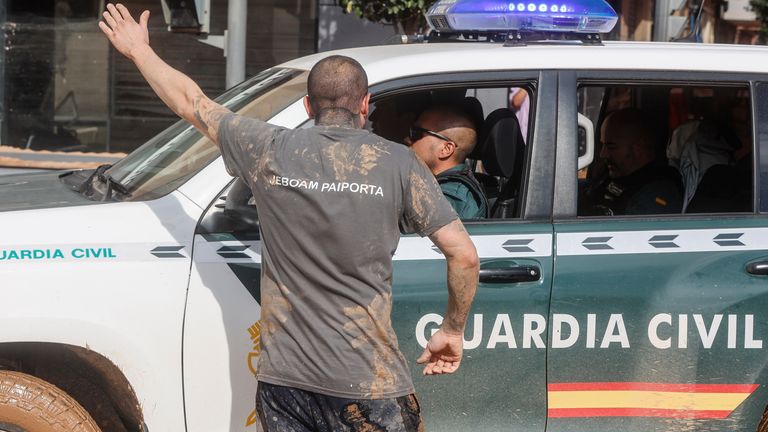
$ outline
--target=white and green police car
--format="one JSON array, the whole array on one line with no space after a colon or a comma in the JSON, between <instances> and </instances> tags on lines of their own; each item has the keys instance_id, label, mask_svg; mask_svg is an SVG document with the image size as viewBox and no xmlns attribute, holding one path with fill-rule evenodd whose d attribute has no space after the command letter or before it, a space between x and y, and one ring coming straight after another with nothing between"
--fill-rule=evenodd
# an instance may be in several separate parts
<instances>
[{"instance_id":1,"label":"white and green police car","mask_svg":"<svg viewBox=\"0 0 768 432\"><path fill-rule=\"evenodd\" d=\"M493 208L488 218L465 222L481 256L481 281L465 335L465 363L455 376L423 377L412 367L428 431L755 431L768 421L768 174L768 49L753 47L601 42L598 34L616 23L615 13L600 7L592 12L575 0L464 1L440 0L427 16L435 31L429 42L345 50L341 52L360 61L369 75L374 106L370 128L397 140L417 115L418 102L462 101L476 117L481 137L472 159ZM217 148L186 123L178 123L111 167L95 170L2 176L0 184L0 431L256 431L254 377L260 346L260 221L246 186L227 175ZM687 209L648 214L589 208L585 192L606 169L601 157L601 125L608 114L623 107L643 111L658 141L658 162L681 167ZM426 238L405 236L395 254L393 322L404 354L414 360L440 322L446 299L445 261ZM302 105L309 70L325 53L296 60L262 72L217 99L234 111L292 129L311 125ZM513 110L510 95L523 90L528 112ZM531 33L543 33L545 42L530 41Z\"/></svg>"}]
</instances>

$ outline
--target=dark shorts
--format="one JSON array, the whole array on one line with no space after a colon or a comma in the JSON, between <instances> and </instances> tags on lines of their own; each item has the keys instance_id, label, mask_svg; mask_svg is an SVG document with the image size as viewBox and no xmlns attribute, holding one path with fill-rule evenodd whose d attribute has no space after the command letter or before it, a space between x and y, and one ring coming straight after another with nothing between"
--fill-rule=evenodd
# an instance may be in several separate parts
<instances>
[{"instance_id":1,"label":"dark shorts","mask_svg":"<svg viewBox=\"0 0 768 432\"><path fill-rule=\"evenodd\" d=\"M262 428L265 432L302 432L306 431L351 432L423 432L424 428L417 399L414 394L391 399L370 400L338 398L302 390L259 382L256 398L256 408Z\"/></svg>"}]
</instances>

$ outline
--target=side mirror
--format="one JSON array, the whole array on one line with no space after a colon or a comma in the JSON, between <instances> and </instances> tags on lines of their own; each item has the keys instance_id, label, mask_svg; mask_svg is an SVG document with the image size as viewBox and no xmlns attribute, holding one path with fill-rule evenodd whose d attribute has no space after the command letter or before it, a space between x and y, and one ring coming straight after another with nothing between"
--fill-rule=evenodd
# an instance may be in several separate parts
<instances>
[{"instance_id":1,"label":"side mirror","mask_svg":"<svg viewBox=\"0 0 768 432\"><path fill-rule=\"evenodd\" d=\"M594 160L595 139L593 122L589 118L579 113L578 116L578 171L590 165Z\"/></svg>"},{"instance_id":2,"label":"side mirror","mask_svg":"<svg viewBox=\"0 0 768 432\"><path fill-rule=\"evenodd\" d=\"M249 205L238 205L230 207L225 207L223 214L238 224L236 226L243 226L253 230L258 230L259 224L258 212L255 206Z\"/></svg>"},{"instance_id":3,"label":"side mirror","mask_svg":"<svg viewBox=\"0 0 768 432\"><path fill-rule=\"evenodd\" d=\"M228 191L224 209L224 215L235 221L241 226L249 226L253 229L258 229L259 222L257 209L254 205L250 203L252 196L251 188L239 177Z\"/></svg>"},{"instance_id":4,"label":"side mirror","mask_svg":"<svg viewBox=\"0 0 768 432\"><path fill-rule=\"evenodd\" d=\"M259 219L256 207L251 202L251 192L248 186L240 179L236 179L231 186L223 192L211 209L206 213L198 227L198 233L205 234L236 233L246 233L259 236Z\"/></svg>"}]
</instances>

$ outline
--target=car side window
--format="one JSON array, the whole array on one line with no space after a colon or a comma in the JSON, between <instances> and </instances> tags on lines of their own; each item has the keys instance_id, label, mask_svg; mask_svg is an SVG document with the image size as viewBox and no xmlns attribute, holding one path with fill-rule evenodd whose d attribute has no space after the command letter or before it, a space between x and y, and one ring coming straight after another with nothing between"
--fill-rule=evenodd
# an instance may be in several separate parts
<instances>
[{"instance_id":1,"label":"car side window","mask_svg":"<svg viewBox=\"0 0 768 432\"><path fill-rule=\"evenodd\" d=\"M532 117L535 93L529 85L522 83L515 85L479 88L468 86L412 91L374 98L367 127L375 133L392 141L410 146L435 174L446 197L464 220L497 219L512 219L520 217L525 174L532 132ZM457 136L447 137L439 132L444 129L451 135L450 125L457 120L446 120L456 113L473 125L474 137L469 148L461 141L455 147L468 149L465 153L452 153L448 156L435 153L435 147L426 148L422 140L425 132L438 148L441 137L462 140ZM477 201L468 205L473 208L485 206L484 212L462 213L467 201ZM458 154L458 159L452 160Z\"/></svg>"},{"instance_id":2,"label":"car side window","mask_svg":"<svg viewBox=\"0 0 768 432\"><path fill-rule=\"evenodd\" d=\"M703 214L753 212L753 146L750 91L748 86L674 85L652 85L581 83L579 87L579 121L581 130L588 129L590 134L580 133L580 141L589 139L594 149L587 165L581 163L580 157L578 212L579 217L602 216L631 216L673 214ZM580 156L589 147L580 143Z\"/></svg>"}]
</instances>

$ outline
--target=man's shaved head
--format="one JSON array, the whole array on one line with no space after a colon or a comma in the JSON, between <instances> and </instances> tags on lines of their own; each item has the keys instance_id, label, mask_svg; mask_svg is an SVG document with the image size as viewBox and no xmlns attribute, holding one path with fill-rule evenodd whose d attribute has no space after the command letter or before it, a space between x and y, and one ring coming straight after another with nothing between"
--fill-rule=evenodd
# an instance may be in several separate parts
<instances>
[{"instance_id":1,"label":"man's shaved head","mask_svg":"<svg viewBox=\"0 0 768 432\"><path fill-rule=\"evenodd\" d=\"M430 169L436 175L446 170L461 164L473 150L476 144L477 136L472 118L460 109L449 106L439 106L428 109L421 114L414 125L432 133L421 132L420 137L410 136L406 138L405 142Z\"/></svg>"},{"instance_id":2,"label":"man's shaved head","mask_svg":"<svg viewBox=\"0 0 768 432\"><path fill-rule=\"evenodd\" d=\"M633 108L626 108L609 114L605 119L601 127L601 136L602 146L599 156L607 162L610 176L614 178L626 176L651 163L655 160L655 136L651 127L652 122L648 120L643 112Z\"/></svg>"},{"instance_id":3,"label":"man's shaved head","mask_svg":"<svg viewBox=\"0 0 768 432\"><path fill-rule=\"evenodd\" d=\"M354 59L344 56L335 55L326 58L317 63L310 71L307 84L309 101L311 107L316 116L321 117L325 111L345 111L356 116L360 111L361 103L368 90L368 82L366 73L360 64Z\"/></svg>"},{"instance_id":4,"label":"man's shaved head","mask_svg":"<svg viewBox=\"0 0 768 432\"><path fill-rule=\"evenodd\" d=\"M470 116L454 106L437 106L429 109L422 114L420 119L428 122L429 126L454 141L457 146L455 161L462 162L471 153L475 146L477 138L474 123Z\"/></svg>"}]
</instances>

